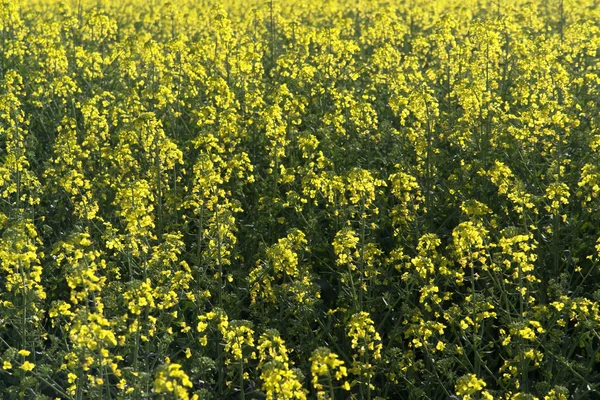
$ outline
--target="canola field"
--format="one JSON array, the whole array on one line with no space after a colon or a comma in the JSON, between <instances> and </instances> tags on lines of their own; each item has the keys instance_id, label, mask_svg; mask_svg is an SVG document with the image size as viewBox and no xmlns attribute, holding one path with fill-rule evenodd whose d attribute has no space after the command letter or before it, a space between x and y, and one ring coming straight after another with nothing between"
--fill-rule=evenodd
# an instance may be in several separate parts
<instances>
[{"instance_id":1,"label":"canola field","mask_svg":"<svg viewBox=\"0 0 600 400\"><path fill-rule=\"evenodd\" d=\"M195 0L0 0L0 399L68 400L332 399L349 400L456 399L554 400L600 399L600 5L597 0L325 0Z\"/></svg>"}]
</instances>

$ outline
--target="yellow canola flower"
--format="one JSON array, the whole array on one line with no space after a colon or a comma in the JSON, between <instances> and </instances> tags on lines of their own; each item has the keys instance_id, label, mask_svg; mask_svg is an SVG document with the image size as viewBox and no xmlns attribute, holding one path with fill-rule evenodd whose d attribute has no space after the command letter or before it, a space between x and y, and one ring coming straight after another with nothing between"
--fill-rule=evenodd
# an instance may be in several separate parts
<instances>
[{"instance_id":1,"label":"yellow canola flower","mask_svg":"<svg viewBox=\"0 0 600 400\"><path fill-rule=\"evenodd\" d=\"M243 358L243 354L244 346L254 348L254 332L249 321L239 321L231 321L224 335L225 343L225 351L230 354L235 361L241 361Z\"/></svg>"},{"instance_id":2,"label":"yellow canola flower","mask_svg":"<svg viewBox=\"0 0 600 400\"><path fill-rule=\"evenodd\" d=\"M267 400L307 400L306 392L299 380L295 371L289 368L288 364L275 361L271 361L263 365L260 377L263 382L263 390L265 391Z\"/></svg>"},{"instance_id":3,"label":"yellow canola flower","mask_svg":"<svg viewBox=\"0 0 600 400\"><path fill-rule=\"evenodd\" d=\"M18 351L18 354L24 357L26 357L30 355L30 351L22 349Z\"/></svg>"},{"instance_id":4,"label":"yellow canola flower","mask_svg":"<svg viewBox=\"0 0 600 400\"><path fill-rule=\"evenodd\" d=\"M339 265L347 265L354 271L356 268L355 262L359 256L359 251L357 250L357 246L360 240L355 231L348 227L345 227L336 234L333 244L334 251L337 257L336 262Z\"/></svg>"},{"instance_id":5,"label":"yellow canola flower","mask_svg":"<svg viewBox=\"0 0 600 400\"><path fill-rule=\"evenodd\" d=\"M28 361L25 361L21 366L20 368L25 371L30 371L34 369L36 365Z\"/></svg>"},{"instance_id":6,"label":"yellow canola flower","mask_svg":"<svg viewBox=\"0 0 600 400\"><path fill-rule=\"evenodd\" d=\"M344 366L344 362L334 353L324 346L315 350L310 358L311 363L312 383L319 399L323 399L328 398L326 388L324 385L333 385L333 379L338 380L338 381L348 376L347 368ZM344 389L349 388L349 383L345 381L341 384ZM319 379L322 377L326 379Z\"/></svg>"},{"instance_id":7,"label":"yellow canola flower","mask_svg":"<svg viewBox=\"0 0 600 400\"><path fill-rule=\"evenodd\" d=\"M486 385L485 381L481 379L477 378L476 374L468 374L459 378L455 386L456 393L460 396L463 396L463 400L469 400L472 398L471 396L481 391Z\"/></svg>"},{"instance_id":8,"label":"yellow canola flower","mask_svg":"<svg viewBox=\"0 0 600 400\"><path fill-rule=\"evenodd\" d=\"M518 334L525 339L532 340L534 340L536 336L534 330L529 327L524 327L518 331Z\"/></svg>"},{"instance_id":9,"label":"yellow canola flower","mask_svg":"<svg viewBox=\"0 0 600 400\"><path fill-rule=\"evenodd\" d=\"M154 390L158 393L172 393L175 398L181 400L189 400L190 398L187 388L192 388L193 385L188 376L182 369L181 364L172 363L171 364L167 358L167 363L159 368L154 381Z\"/></svg>"},{"instance_id":10,"label":"yellow canola flower","mask_svg":"<svg viewBox=\"0 0 600 400\"><path fill-rule=\"evenodd\" d=\"M371 352L373 359L379 359L381 356L382 345L380 336L374 327L374 323L367 312L359 312L361 313L354 314L348 323L348 337L351 338L351 345L354 350L356 350L361 357L367 352L367 348Z\"/></svg>"}]
</instances>

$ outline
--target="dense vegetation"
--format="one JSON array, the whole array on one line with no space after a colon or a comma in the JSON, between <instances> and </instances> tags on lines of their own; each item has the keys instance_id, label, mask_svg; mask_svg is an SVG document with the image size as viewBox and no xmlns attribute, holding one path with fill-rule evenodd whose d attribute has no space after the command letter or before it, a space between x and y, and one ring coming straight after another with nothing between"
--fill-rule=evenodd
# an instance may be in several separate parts
<instances>
[{"instance_id":1,"label":"dense vegetation","mask_svg":"<svg viewBox=\"0 0 600 400\"><path fill-rule=\"evenodd\" d=\"M356 0L241 1L33 1L0 0L0 399L449 399L600 399L600 67L600 8L595 0L499 1Z\"/></svg>"}]
</instances>

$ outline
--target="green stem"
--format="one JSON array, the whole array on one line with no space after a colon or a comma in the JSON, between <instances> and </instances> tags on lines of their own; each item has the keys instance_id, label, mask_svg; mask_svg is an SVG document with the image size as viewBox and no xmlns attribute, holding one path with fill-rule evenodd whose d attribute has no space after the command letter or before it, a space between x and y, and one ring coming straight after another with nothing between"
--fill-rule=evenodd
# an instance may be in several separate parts
<instances>
[{"instance_id":1,"label":"green stem","mask_svg":"<svg viewBox=\"0 0 600 400\"><path fill-rule=\"evenodd\" d=\"M19 260L19 269L21 273L22 284L23 286L22 290L23 298L22 315L23 313L22 320L22 349L26 349L26 345L27 321L27 299L26 282L26 278L24 268Z\"/></svg>"},{"instance_id":2,"label":"green stem","mask_svg":"<svg viewBox=\"0 0 600 400\"><path fill-rule=\"evenodd\" d=\"M363 312L364 284L365 264L364 260L365 244L365 235L366 223L365 218L362 217L365 212L365 202L363 197L361 208L361 235L360 239L361 241L360 264L360 276L359 285L360 283L359 292L359 311Z\"/></svg>"},{"instance_id":3,"label":"green stem","mask_svg":"<svg viewBox=\"0 0 600 400\"><path fill-rule=\"evenodd\" d=\"M475 295L475 279L474 264L472 259L471 261L471 295L472 305L473 333L473 341L475 346L474 351L474 362L476 375L479 376L480 374L479 351L479 341L476 336L477 334L476 302Z\"/></svg>"},{"instance_id":4,"label":"green stem","mask_svg":"<svg viewBox=\"0 0 600 400\"><path fill-rule=\"evenodd\" d=\"M241 359L239 364L240 382L240 394L241 400L245 400L244 378L243 368L244 364L243 363L243 359Z\"/></svg>"},{"instance_id":5,"label":"green stem","mask_svg":"<svg viewBox=\"0 0 600 400\"><path fill-rule=\"evenodd\" d=\"M331 375L331 371L329 369L327 370L328 374L329 392L330 399L333 400L335 399L333 387L333 380Z\"/></svg>"}]
</instances>

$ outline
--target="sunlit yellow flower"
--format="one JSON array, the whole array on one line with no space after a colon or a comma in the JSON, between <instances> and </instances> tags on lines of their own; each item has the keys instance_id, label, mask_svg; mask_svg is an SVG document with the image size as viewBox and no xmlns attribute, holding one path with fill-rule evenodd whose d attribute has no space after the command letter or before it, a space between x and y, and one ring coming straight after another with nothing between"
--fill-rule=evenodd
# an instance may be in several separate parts
<instances>
[{"instance_id":1,"label":"sunlit yellow flower","mask_svg":"<svg viewBox=\"0 0 600 400\"><path fill-rule=\"evenodd\" d=\"M36 365L28 361L26 361L19 367L23 370L26 371L30 371L34 369Z\"/></svg>"}]
</instances>

